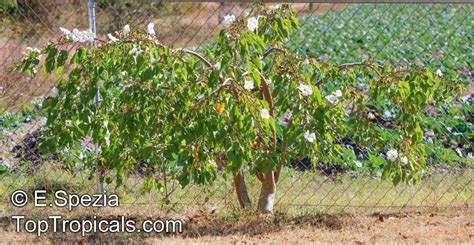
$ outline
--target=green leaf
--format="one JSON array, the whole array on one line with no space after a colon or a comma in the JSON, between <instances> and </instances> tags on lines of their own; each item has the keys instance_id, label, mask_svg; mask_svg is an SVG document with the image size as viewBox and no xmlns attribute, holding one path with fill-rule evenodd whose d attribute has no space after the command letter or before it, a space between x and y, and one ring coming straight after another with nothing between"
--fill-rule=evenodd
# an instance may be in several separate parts
<instances>
[{"instance_id":1,"label":"green leaf","mask_svg":"<svg viewBox=\"0 0 474 245\"><path fill-rule=\"evenodd\" d=\"M392 181L395 186L399 184L402 178L400 173L397 173L394 177Z\"/></svg>"},{"instance_id":2,"label":"green leaf","mask_svg":"<svg viewBox=\"0 0 474 245\"><path fill-rule=\"evenodd\" d=\"M49 75L52 72L55 66L56 56L58 51L57 48L51 44L46 48L47 56L45 60L44 67L45 73L46 71Z\"/></svg>"},{"instance_id":3,"label":"green leaf","mask_svg":"<svg viewBox=\"0 0 474 245\"><path fill-rule=\"evenodd\" d=\"M58 57L57 58L57 66L56 70L57 74L60 74L62 71L64 67L64 65L68 57L68 52L65 50L61 50L61 51Z\"/></svg>"}]
</instances>

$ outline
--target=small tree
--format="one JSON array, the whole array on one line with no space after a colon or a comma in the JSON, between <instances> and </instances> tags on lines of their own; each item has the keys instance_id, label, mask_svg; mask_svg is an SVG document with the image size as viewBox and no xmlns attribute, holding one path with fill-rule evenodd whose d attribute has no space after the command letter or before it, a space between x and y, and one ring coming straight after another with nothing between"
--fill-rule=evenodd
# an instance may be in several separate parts
<instances>
[{"instance_id":1,"label":"small tree","mask_svg":"<svg viewBox=\"0 0 474 245\"><path fill-rule=\"evenodd\" d=\"M41 51L33 51L17 68L33 74L40 61L40 53L45 55L44 68L46 72L67 73L67 78L58 80L57 95L47 98L43 105L47 115L45 148L50 151L69 149L80 151L79 142L87 138L100 147L99 154L85 158L86 165L98 171L113 171L117 185L141 162L145 162L149 169L165 170L165 178L153 182L160 187L176 178L183 187L192 182L203 184L212 182L217 177L217 164L223 165L226 172L232 173L238 200L243 209L252 205L245 182L245 172L255 175L262 184L257 209L271 213L281 168L300 156L309 156L313 162L330 162L338 158L344 147L339 142L348 137L356 141L359 146L382 152L376 157L384 164L383 179L391 178L395 184L400 182L413 183L418 181L424 164L422 139L423 133L417 119L427 105L437 105L450 100L457 85L443 81L429 70L403 68L364 62L338 65L318 62L293 53L284 45L299 26L292 9L286 5L269 9L257 4L247 16L237 21L232 15L224 18L225 29L221 30L216 40L200 51L169 48L156 40L152 24L148 26L148 32L124 30L109 36L110 41L99 41L98 47L89 50L79 46L69 60L70 53L61 47L65 42L80 41L91 37L86 33L65 31L66 36ZM375 101L382 101L396 108L397 126L394 130L401 136L389 144L380 140L380 126L374 122L367 105ZM98 108L94 102L95 95L100 94L101 102ZM73 65L70 69L62 69L66 63Z\"/></svg>"}]
</instances>

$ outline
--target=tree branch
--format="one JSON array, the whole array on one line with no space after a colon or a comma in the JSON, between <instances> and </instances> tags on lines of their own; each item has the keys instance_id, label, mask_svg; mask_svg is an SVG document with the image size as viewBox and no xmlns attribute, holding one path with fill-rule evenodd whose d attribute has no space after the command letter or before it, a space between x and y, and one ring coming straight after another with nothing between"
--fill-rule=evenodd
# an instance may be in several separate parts
<instances>
[{"instance_id":1,"label":"tree branch","mask_svg":"<svg viewBox=\"0 0 474 245\"><path fill-rule=\"evenodd\" d=\"M194 56L198 58L206 64L209 68L214 69L215 65L205 58L200 54L194 51L182 48L177 49L171 50L171 53L183 52L190 55ZM167 46L162 44L155 40L145 39L140 39L136 38L138 39L132 39L120 40L121 43L133 43L137 41L144 41L149 42L155 45L163 48ZM108 41L96 38L96 40L101 42L103 43L107 43Z\"/></svg>"},{"instance_id":2,"label":"tree branch","mask_svg":"<svg viewBox=\"0 0 474 245\"><path fill-rule=\"evenodd\" d=\"M287 54L287 51L284 49L276 47L273 47L264 52L261 58L262 59L263 59L267 56L272 53L280 52L284 54Z\"/></svg>"},{"instance_id":3,"label":"tree branch","mask_svg":"<svg viewBox=\"0 0 474 245\"><path fill-rule=\"evenodd\" d=\"M181 48L179 49L172 50L172 53L179 52L183 52L194 56L198 58L206 64L209 68L214 69L215 67L215 65L213 64L205 58L200 54L194 51L193 51L186 49Z\"/></svg>"},{"instance_id":4,"label":"tree branch","mask_svg":"<svg viewBox=\"0 0 474 245\"><path fill-rule=\"evenodd\" d=\"M362 66L367 67L373 70L379 77L382 76L380 72L375 68L371 62L354 62L352 63L348 63L339 65L339 70L344 70L351 67L358 66Z\"/></svg>"}]
</instances>

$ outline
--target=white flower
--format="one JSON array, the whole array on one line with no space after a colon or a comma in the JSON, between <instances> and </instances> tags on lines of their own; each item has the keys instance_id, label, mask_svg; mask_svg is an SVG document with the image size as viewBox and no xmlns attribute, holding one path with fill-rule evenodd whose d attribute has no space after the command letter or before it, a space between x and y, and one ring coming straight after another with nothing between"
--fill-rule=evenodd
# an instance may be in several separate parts
<instances>
[{"instance_id":1,"label":"white flower","mask_svg":"<svg viewBox=\"0 0 474 245\"><path fill-rule=\"evenodd\" d=\"M65 35L68 37L70 37L71 33L72 32L67 29L62 27L60 27L60 31Z\"/></svg>"},{"instance_id":2,"label":"white flower","mask_svg":"<svg viewBox=\"0 0 474 245\"><path fill-rule=\"evenodd\" d=\"M81 42L82 40L82 31L81 33L78 29L74 28L71 33L70 38L75 42Z\"/></svg>"},{"instance_id":3,"label":"white flower","mask_svg":"<svg viewBox=\"0 0 474 245\"><path fill-rule=\"evenodd\" d=\"M315 133L309 133L309 131L306 131L304 134L304 138L310 142L311 143L313 143L316 138Z\"/></svg>"},{"instance_id":4,"label":"white flower","mask_svg":"<svg viewBox=\"0 0 474 245\"><path fill-rule=\"evenodd\" d=\"M225 27L229 27L236 19L234 15L226 15L223 20L223 22L222 22Z\"/></svg>"},{"instance_id":5,"label":"white flower","mask_svg":"<svg viewBox=\"0 0 474 245\"><path fill-rule=\"evenodd\" d=\"M330 103L334 104L338 102L338 98L333 94L331 94L325 97Z\"/></svg>"},{"instance_id":6,"label":"white flower","mask_svg":"<svg viewBox=\"0 0 474 245\"><path fill-rule=\"evenodd\" d=\"M30 47L27 47L26 50L28 55L32 53L40 53L41 51L39 49Z\"/></svg>"},{"instance_id":7,"label":"white flower","mask_svg":"<svg viewBox=\"0 0 474 245\"><path fill-rule=\"evenodd\" d=\"M81 151L79 155L78 154L78 159L81 160L83 160L85 157L83 153Z\"/></svg>"},{"instance_id":8,"label":"white flower","mask_svg":"<svg viewBox=\"0 0 474 245\"><path fill-rule=\"evenodd\" d=\"M394 161L398 158L398 151L394 149L387 151L386 156L387 154L387 158L388 160L393 162Z\"/></svg>"},{"instance_id":9,"label":"white flower","mask_svg":"<svg viewBox=\"0 0 474 245\"><path fill-rule=\"evenodd\" d=\"M408 158L405 156L404 156L400 158L400 160L403 165L407 165L408 161Z\"/></svg>"},{"instance_id":10,"label":"white flower","mask_svg":"<svg viewBox=\"0 0 474 245\"><path fill-rule=\"evenodd\" d=\"M383 117L386 118L387 118L387 119L392 117L393 116L392 113L386 110L385 112L384 110Z\"/></svg>"},{"instance_id":11,"label":"white flower","mask_svg":"<svg viewBox=\"0 0 474 245\"><path fill-rule=\"evenodd\" d=\"M335 104L339 102L339 98L342 97L342 91L340 90L336 90L336 91L325 97L330 103Z\"/></svg>"},{"instance_id":12,"label":"white flower","mask_svg":"<svg viewBox=\"0 0 474 245\"><path fill-rule=\"evenodd\" d=\"M147 33L149 36L153 36L155 35L154 24L151 22L150 22L147 27Z\"/></svg>"},{"instance_id":13,"label":"white flower","mask_svg":"<svg viewBox=\"0 0 474 245\"><path fill-rule=\"evenodd\" d=\"M126 71L123 71L118 74L118 78L122 79L123 78L126 76Z\"/></svg>"},{"instance_id":14,"label":"white flower","mask_svg":"<svg viewBox=\"0 0 474 245\"><path fill-rule=\"evenodd\" d=\"M376 118L374 114L372 113L368 113L368 119L371 119L372 120Z\"/></svg>"},{"instance_id":15,"label":"white flower","mask_svg":"<svg viewBox=\"0 0 474 245\"><path fill-rule=\"evenodd\" d=\"M311 85L307 85L301 84L298 87L298 88L301 92L303 96L307 96L312 95L312 90Z\"/></svg>"},{"instance_id":16,"label":"white flower","mask_svg":"<svg viewBox=\"0 0 474 245\"><path fill-rule=\"evenodd\" d=\"M250 17L252 18L249 18L247 22L247 26L248 30L253 31L254 31L258 29L258 18L254 17Z\"/></svg>"},{"instance_id":17,"label":"white flower","mask_svg":"<svg viewBox=\"0 0 474 245\"><path fill-rule=\"evenodd\" d=\"M272 11L275 10L279 9L281 6L279 5L272 5L274 6L270 6L269 9L270 10Z\"/></svg>"},{"instance_id":18,"label":"white flower","mask_svg":"<svg viewBox=\"0 0 474 245\"><path fill-rule=\"evenodd\" d=\"M63 33L65 33L69 39L72 39L72 41L77 42L89 42L94 41L94 40L96 36L90 29L82 31L79 31L79 30L75 28L70 32L66 29L62 28Z\"/></svg>"},{"instance_id":19,"label":"white flower","mask_svg":"<svg viewBox=\"0 0 474 245\"><path fill-rule=\"evenodd\" d=\"M440 77L444 75L443 74L441 70L439 69L437 69L435 73L436 75Z\"/></svg>"},{"instance_id":20,"label":"white flower","mask_svg":"<svg viewBox=\"0 0 474 245\"><path fill-rule=\"evenodd\" d=\"M82 31L82 37L85 43L86 42L90 42L94 41L95 37L95 33L91 32L93 31L89 29Z\"/></svg>"},{"instance_id":21,"label":"white flower","mask_svg":"<svg viewBox=\"0 0 474 245\"><path fill-rule=\"evenodd\" d=\"M254 82L249 80L246 80L244 86L245 89L250 90L254 89Z\"/></svg>"},{"instance_id":22,"label":"white flower","mask_svg":"<svg viewBox=\"0 0 474 245\"><path fill-rule=\"evenodd\" d=\"M134 55L134 56L144 51L138 46L134 45L133 46L132 48L129 52L130 55Z\"/></svg>"},{"instance_id":23,"label":"white flower","mask_svg":"<svg viewBox=\"0 0 474 245\"><path fill-rule=\"evenodd\" d=\"M270 118L269 111L266 109L261 109L260 114L263 119L268 119Z\"/></svg>"},{"instance_id":24,"label":"white flower","mask_svg":"<svg viewBox=\"0 0 474 245\"><path fill-rule=\"evenodd\" d=\"M457 148L455 149L456 153L460 156L458 157L463 157L463 156L462 152L460 148Z\"/></svg>"},{"instance_id":25,"label":"white flower","mask_svg":"<svg viewBox=\"0 0 474 245\"><path fill-rule=\"evenodd\" d=\"M53 87L50 92L50 96L52 97L56 97L58 94L58 89L55 87Z\"/></svg>"},{"instance_id":26,"label":"white flower","mask_svg":"<svg viewBox=\"0 0 474 245\"><path fill-rule=\"evenodd\" d=\"M266 82L268 85L272 83L273 81L271 79L267 79Z\"/></svg>"},{"instance_id":27,"label":"white flower","mask_svg":"<svg viewBox=\"0 0 474 245\"><path fill-rule=\"evenodd\" d=\"M115 37L111 34L110 33L107 35L108 37L111 41L112 42L118 42L119 40L119 39Z\"/></svg>"},{"instance_id":28,"label":"white flower","mask_svg":"<svg viewBox=\"0 0 474 245\"><path fill-rule=\"evenodd\" d=\"M282 125L287 126L290 121L292 116L292 113L288 108L285 113L282 116L278 117L278 122Z\"/></svg>"},{"instance_id":29,"label":"white flower","mask_svg":"<svg viewBox=\"0 0 474 245\"><path fill-rule=\"evenodd\" d=\"M126 36L130 33L130 27L128 24L124 26L123 29L122 33L125 37Z\"/></svg>"}]
</instances>

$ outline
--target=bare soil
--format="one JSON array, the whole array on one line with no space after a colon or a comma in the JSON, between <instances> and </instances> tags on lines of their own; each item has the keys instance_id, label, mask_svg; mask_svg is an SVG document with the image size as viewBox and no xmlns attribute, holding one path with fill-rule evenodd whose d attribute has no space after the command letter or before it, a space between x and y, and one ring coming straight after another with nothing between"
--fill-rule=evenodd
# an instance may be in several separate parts
<instances>
[{"instance_id":1,"label":"bare soil","mask_svg":"<svg viewBox=\"0 0 474 245\"><path fill-rule=\"evenodd\" d=\"M332 243L368 244L381 243L443 243L474 244L474 211L471 207L460 210L426 210L422 212L411 211L392 213L376 213L364 215L358 214L345 214L309 216L294 218L278 217L259 217L255 215L232 221L214 218L211 213L190 216L185 219L185 230L183 234L168 236L154 236L139 234L96 234L84 237L72 234L47 234L39 238L34 235L14 232L14 226L7 217L0 219L0 232L3 242L22 242L26 243L37 242L44 244L63 243L78 243L82 244L97 243L173 244L215 244L299 244Z\"/></svg>"}]
</instances>

